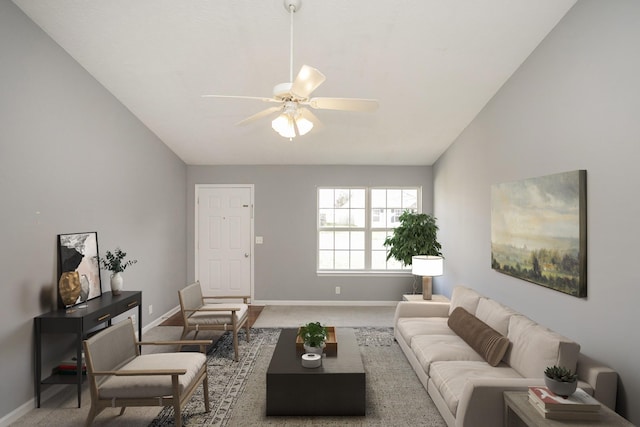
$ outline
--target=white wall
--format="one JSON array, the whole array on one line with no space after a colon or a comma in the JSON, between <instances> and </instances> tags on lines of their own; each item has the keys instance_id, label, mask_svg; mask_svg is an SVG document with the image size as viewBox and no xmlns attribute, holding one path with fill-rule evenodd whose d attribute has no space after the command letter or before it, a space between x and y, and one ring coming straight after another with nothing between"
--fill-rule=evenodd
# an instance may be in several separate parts
<instances>
[{"instance_id":1,"label":"white wall","mask_svg":"<svg viewBox=\"0 0 640 427\"><path fill-rule=\"evenodd\" d=\"M448 294L454 285L465 284L518 310L580 343L584 353L601 360L617 370L620 376L618 410L636 424L640 424L640 372L637 361L640 357L640 341L635 330L640 321L637 303L640 299L638 257L640 205L638 186L640 180L640 2L619 0L612 1L580 0L437 163L434 168L434 207L441 226L440 235L446 260L444 276L436 280L435 289ZM580 299L495 272L490 268L490 188L493 184L577 169L587 169L588 273L588 298Z\"/></svg>"},{"instance_id":2,"label":"white wall","mask_svg":"<svg viewBox=\"0 0 640 427\"><path fill-rule=\"evenodd\" d=\"M2 308L0 312L0 419L34 398L33 317L52 310L57 280L57 234L90 231L97 231L100 252L120 246L139 262L125 272L125 289L143 290L143 325L177 305L177 289L183 285L186 274L186 166L124 107L8 0L0 3L0 175L0 260ZM48 337L49 346L45 355L45 374L62 356L61 351L67 349L60 337ZM103 273L102 291L109 291L108 275ZM149 303L154 305L154 316L146 316Z\"/></svg>"},{"instance_id":3,"label":"white wall","mask_svg":"<svg viewBox=\"0 0 640 427\"><path fill-rule=\"evenodd\" d=\"M432 213L432 168L427 166L413 167L357 166L188 166L188 221L189 257L188 274L191 281L194 277L193 235L194 225L194 184L255 184L255 235L264 237L264 244L255 246L255 298L260 300L341 301L399 301L402 295L411 289L412 277L351 276L319 277L316 273L316 250L317 246L316 225L316 187L321 186L391 186L418 185L423 187L423 212ZM341 286L341 295L335 295L335 286Z\"/></svg>"}]
</instances>

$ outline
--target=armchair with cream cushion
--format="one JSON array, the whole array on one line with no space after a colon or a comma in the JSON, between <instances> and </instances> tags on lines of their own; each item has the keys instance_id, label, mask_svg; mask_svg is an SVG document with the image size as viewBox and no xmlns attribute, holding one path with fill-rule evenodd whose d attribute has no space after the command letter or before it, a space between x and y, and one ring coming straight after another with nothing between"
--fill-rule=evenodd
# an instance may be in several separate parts
<instances>
[{"instance_id":1,"label":"armchair with cream cushion","mask_svg":"<svg viewBox=\"0 0 640 427\"><path fill-rule=\"evenodd\" d=\"M207 346L211 344L210 340L147 342L138 342L132 320L127 319L104 330L83 342L91 397L91 405L85 426L90 426L101 411L109 407L121 407L120 416L128 406L173 406L175 414L175 425L181 427L181 409L201 383L204 390L205 411L209 411L208 383L205 351ZM184 352L140 354L140 346L147 345L199 345L201 352Z\"/></svg>"},{"instance_id":2,"label":"armchair with cream cushion","mask_svg":"<svg viewBox=\"0 0 640 427\"><path fill-rule=\"evenodd\" d=\"M195 331L194 339L196 339L199 331L210 330L232 331L235 356L234 360L239 361L238 338L238 332L244 325L247 342L250 338L248 316L249 311L248 304L249 296L209 296L203 297L200 282L195 282L178 291L181 310L183 318L183 331L181 339L185 338L191 331ZM222 303L212 302L221 299L241 299L244 303Z\"/></svg>"}]
</instances>

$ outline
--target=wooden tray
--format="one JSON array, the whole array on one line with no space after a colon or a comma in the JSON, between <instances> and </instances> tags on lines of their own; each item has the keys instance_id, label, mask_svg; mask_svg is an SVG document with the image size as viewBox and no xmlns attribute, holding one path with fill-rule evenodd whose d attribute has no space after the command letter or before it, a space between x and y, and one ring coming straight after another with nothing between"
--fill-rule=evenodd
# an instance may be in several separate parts
<instances>
[{"instance_id":1,"label":"wooden tray","mask_svg":"<svg viewBox=\"0 0 640 427\"><path fill-rule=\"evenodd\" d=\"M325 342L326 346L324 352L327 357L337 357L338 346L336 334L335 327L331 326L327 326L327 338ZM296 353L300 355L304 353L303 340L296 334Z\"/></svg>"}]
</instances>

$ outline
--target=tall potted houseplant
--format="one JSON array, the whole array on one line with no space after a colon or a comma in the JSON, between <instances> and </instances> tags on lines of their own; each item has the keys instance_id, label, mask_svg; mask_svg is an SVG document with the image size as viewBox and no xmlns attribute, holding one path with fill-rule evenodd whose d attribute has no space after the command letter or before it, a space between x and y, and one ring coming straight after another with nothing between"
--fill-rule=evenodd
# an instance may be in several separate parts
<instances>
[{"instance_id":1,"label":"tall potted houseplant","mask_svg":"<svg viewBox=\"0 0 640 427\"><path fill-rule=\"evenodd\" d=\"M117 247L114 252L106 251L105 257L97 257L100 267L111 272L110 283L113 295L118 295L121 293L123 286L123 278L121 273L125 271L126 268L138 262L135 260L130 260L126 261L124 260L127 254Z\"/></svg>"},{"instance_id":2,"label":"tall potted houseplant","mask_svg":"<svg viewBox=\"0 0 640 427\"><path fill-rule=\"evenodd\" d=\"M400 225L394 229L393 234L385 239L384 246L389 247L387 259L393 258L401 262L404 266L408 266L412 265L412 257L417 255L442 256L441 249L441 245L437 240L437 232L439 228L436 224L436 218L428 214L422 213L418 213L407 210L399 216ZM423 289L423 295L425 299L430 299L430 289L428 294ZM414 293L415 291L415 279L414 281Z\"/></svg>"}]
</instances>

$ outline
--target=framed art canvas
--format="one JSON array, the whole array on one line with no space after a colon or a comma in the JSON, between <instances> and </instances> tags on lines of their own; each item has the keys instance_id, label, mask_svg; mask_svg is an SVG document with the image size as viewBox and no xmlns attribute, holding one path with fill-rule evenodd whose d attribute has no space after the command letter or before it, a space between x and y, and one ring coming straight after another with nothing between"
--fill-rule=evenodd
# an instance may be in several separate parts
<instances>
[{"instance_id":1,"label":"framed art canvas","mask_svg":"<svg viewBox=\"0 0 640 427\"><path fill-rule=\"evenodd\" d=\"M587 297L586 262L586 170L578 170L564 173L493 185L491 189L491 265L494 270L562 292L578 297Z\"/></svg>"},{"instance_id":2,"label":"framed art canvas","mask_svg":"<svg viewBox=\"0 0 640 427\"><path fill-rule=\"evenodd\" d=\"M102 295L99 265L97 261L98 249L97 232L62 234L58 235L58 299L60 307L67 307L79 304Z\"/></svg>"}]
</instances>

